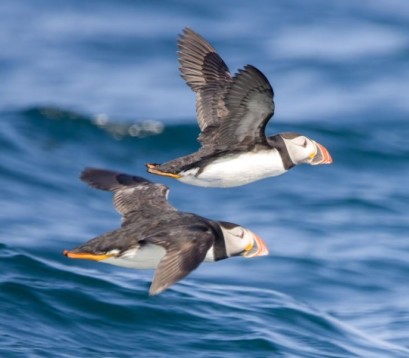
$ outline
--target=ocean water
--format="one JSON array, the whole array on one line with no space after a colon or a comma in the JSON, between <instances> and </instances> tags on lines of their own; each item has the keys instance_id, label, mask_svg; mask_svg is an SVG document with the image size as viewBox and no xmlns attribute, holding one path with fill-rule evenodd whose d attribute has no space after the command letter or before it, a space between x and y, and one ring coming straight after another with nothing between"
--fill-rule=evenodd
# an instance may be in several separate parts
<instances>
[{"instance_id":1,"label":"ocean water","mask_svg":"<svg viewBox=\"0 0 409 358\"><path fill-rule=\"evenodd\" d=\"M195 357L409 357L409 93L409 2L399 1L312 0L199 2L177 1L150 2L132 1L5 1L0 2L0 259L0 357ZM233 71L249 62L262 70L275 89L276 113L266 132L298 131L327 146L335 162L329 166L300 166L282 176L231 189L210 189L195 187L145 173L145 162L162 162L196 150L198 130L194 114L194 96L178 75L175 38L188 25L210 40ZM270 256L251 259L237 258L200 266L195 272L157 297L147 296L153 272L132 270L91 262L67 259L61 253L121 224L108 193L94 190L80 182L78 175L85 166L108 168L143 176L170 186L170 202L181 210L245 225L261 236L270 248Z\"/></svg>"}]
</instances>

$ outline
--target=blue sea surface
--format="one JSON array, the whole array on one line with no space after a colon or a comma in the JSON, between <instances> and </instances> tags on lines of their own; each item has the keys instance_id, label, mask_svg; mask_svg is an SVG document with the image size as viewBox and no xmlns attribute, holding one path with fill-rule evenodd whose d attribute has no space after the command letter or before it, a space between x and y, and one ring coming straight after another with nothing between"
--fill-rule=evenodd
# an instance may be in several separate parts
<instances>
[{"instance_id":1,"label":"blue sea surface","mask_svg":"<svg viewBox=\"0 0 409 358\"><path fill-rule=\"evenodd\" d=\"M0 292L0 357L273 357L409 357L409 2L403 0L362 2L353 0L209 1L154 1L4 0L0 3ZM179 76L176 49L177 34L187 25L209 39L233 72L248 63L262 69L275 90L276 113L267 128L267 133L298 131L325 145L335 161L329 166L299 166L286 174L237 188L219 189L192 187L167 178L153 176L145 172L145 162L164 162L198 149L194 95ZM78 179L85 166L100 167L140 175L170 186L169 201L179 209L215 219L236 222L259 234L269 246L270 255L249 260L240 257L200 266L195 272L157 297L147 296L153 270L132 270L89 261L67 259L61 253L120 225L120 217L113 208L111 194L89 188Z\"/></svg>"}]
</instances>

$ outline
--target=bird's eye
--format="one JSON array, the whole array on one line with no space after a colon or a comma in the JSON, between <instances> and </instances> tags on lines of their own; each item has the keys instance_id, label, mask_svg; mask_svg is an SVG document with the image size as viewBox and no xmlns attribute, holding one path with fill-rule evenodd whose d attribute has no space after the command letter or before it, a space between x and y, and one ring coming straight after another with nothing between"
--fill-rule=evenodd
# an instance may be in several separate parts
<instances>
[{"instance_id":1,"label":"bird's eye","mask_svg":"<svg viewBox=\"0 0 409 358\"><path fill-rule=\"evenodd\" d=\"M307 146L307 141L305 138L304 141L302 145L305 149Z\"/></svg>"},{"instance_id":2,"label":"bird's eye","mask_svg":"<svg viewBox=\"0 0 409 358\"><path fill-rule=\"evenodd\" d=\"M244 230L240 228L236 228L232 233L235 237L239 237L239 238L243 239L245 235L245 231Z\"/></svg>"}]
</instances>

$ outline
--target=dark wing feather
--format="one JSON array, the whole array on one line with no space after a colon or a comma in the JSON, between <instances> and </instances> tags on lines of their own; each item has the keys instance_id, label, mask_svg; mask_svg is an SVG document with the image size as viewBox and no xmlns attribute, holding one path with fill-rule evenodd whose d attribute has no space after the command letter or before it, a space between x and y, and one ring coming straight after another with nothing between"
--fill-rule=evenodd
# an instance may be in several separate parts
<instances>
[{"instance_id":1,"label":"dark wing feather","mask_svg":"<svg viewBox=\"0 0 409 358\"><path fill-rule=\"evenodd\" d=\"M171 232L159 237L157 236L145 239L148 242L165 247L166 253L161 260L155 272L154 277L149 292L150 295L155 295L160 293L172 285L186 276L200 265L203 261L207 253L214 241L214 236L207 225L196 225L192 226L181 226Z\"/></svg>"},{"instance_id":2,"label":"dark wing feather","mask_svg":"<svg viewBox=\"0 0 409 358\"><path fill-rule=\"evenodd\" d=\"M189 28L185 28L179 38L178 43L180 69L182 78L185 80L192 90L196 92L202 88L203 86L213 82L223 82L227 83L231 81L231 76L228 67L217 53L215 49L201 36Z\"/></svg>"},{"instance_id":3,"label":"dark wing feather","mask_svg":"<svg viewBox=\"0 0 409 358\"><path fill-rule=\"evenodd\" d=\"M185 28L179 38L178 45L181 76L196 94L196 110L199 126L202 131L207 127L217 125L221 117L220 113L224 113L224 105L222 100L226 89L232 78L228 68L226 64L211 45L201 36L188 28Z\"/></svg>"},{"instance_id":4,"label":"dark wing feather","mask_svg":"<svg viewBox=\"0 0 409 358\"><path fill-rule=\"evenodd\" d=\"M216 133L212 133L213 137L211 140L217 148L227 148L243 146L248 146L266 143L265 128L269 120L274 113L273 89L265 76L257 69L251 65L247 65L235 75L227 91L224 99L226 108L229 113L222 120L220 125ZM204 140L210 141L205 138Z\"/></svg>"},{"instance_id":5,"label":"dark wing feather","mask_svg":"<svg viewBox=\"0 0 409 358\"><path fill-rule=\"evenodd\" d=\"M168 186L153 183L141 177L121 173L108 170L91 168L86 168L81 175L81 179L92 187L99 189L114 192L113 202L117 210L124 216L132 212L153 210L157 213L168 210L177 210L167 202Z\"/></svg>"}]
</instances>

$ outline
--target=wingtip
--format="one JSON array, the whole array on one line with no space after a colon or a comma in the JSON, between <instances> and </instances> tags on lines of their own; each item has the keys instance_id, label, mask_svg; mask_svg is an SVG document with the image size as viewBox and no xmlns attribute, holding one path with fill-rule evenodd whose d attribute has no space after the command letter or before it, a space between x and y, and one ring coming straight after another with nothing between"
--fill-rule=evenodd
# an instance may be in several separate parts
<instances>
[{"instance_id":1,"label":"wingtip","mask_svg":"<svg viewBox=\"0 0 409 358\"><path fill-rule=\"evenodd\" d=\"M182 31L180 35L182 37L188 36L190 34L196 34L194 35L198 34L191 28L192 27L186 26L182 29Z\"/></svg>"},{"instance_id":2,"label":"wingtip","mask_svg":"<svg viewBox=\"0 0 409 358\"><path fill-rule=\"evenodd\" d=\"M93 188L108 191L112 191L117 183L116 177L121 173L105 169L97 168L87 167L80 173L80 179L85 183Z\"/></svg>"},{"instance_id":3,"label":"wingtip","mask_svg":"<svg viewBox=\"0 0 409 358\"><path fill-rule=\"evenodd\" d=\"M189 26L185 26L182 30L182 33L186 34L187 33L191 32L192 31L190 27Z\"/></svg>"},{"instance_id":4,"label":"wingtip","mask_svg":"<svg viewBox=\"0 0 409 358\"><path fill-rule=\"evenodd\" d=\"M163 291L167 289L168 288L163 286L159 287L155 287L153 282L153 284L151 284L149 291L149 296L151 297L156 296L163 292Z\"/></svg>"},{"instance_id":5,"label":"wingtip","mask_svg":"<svg viewBox=\"0 0 409 358\"><path fill-rule=\"evenodd\" d=\"M81 172L79 177L81 181L88 182L89 177L98 169L90 167L85 167Z\"/></svg>"},{"instance_id":6,"label":"wingtip","mask_svg":"<svg viewBox=\"0 0 409 358\"><path fill-rule=\"evenodd\" d=\"M181 50L182 43L186 40L185 39L193 34L194 34L194 32L191 28L187 27L184 27L180 33L179 32L178 39L178 43L177 43L179 51Z\"/></svg>"}]
</instances>

